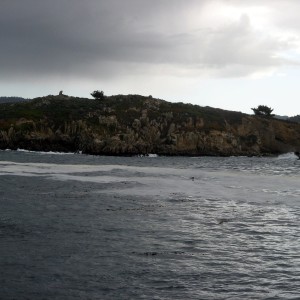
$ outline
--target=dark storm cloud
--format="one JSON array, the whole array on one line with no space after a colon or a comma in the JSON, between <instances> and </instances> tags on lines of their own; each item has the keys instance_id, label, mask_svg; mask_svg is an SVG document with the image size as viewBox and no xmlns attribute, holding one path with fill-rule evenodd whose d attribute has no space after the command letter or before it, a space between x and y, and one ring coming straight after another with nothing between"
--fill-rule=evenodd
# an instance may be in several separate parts
<instances>
[{"instance_id":1,"label":"dark storm cloud","mask_svg":"<svg viewBox=\"0 0 300 300\"><path fill-rule=\"evenodd\" d=\"M131 64L138 68L147 64L153 66L161 64L183 68L197 72L201 70L213 70L226 76L230 73L244 75L259 67L270 66L275 66L281 63L282 59L276 58L276 51L287 46L281 41L267 37L257 38L257 34L251 27L251 20L245 15L238 20L217 28L208 26L196 28L190 25L194 18L193 11L198 10L200 15L203 7L210 2L206 0L199 1L193 0L188 1L178 0L167 1L157 0L152 1L134 0L50 0L1 0L0 9L0 53L1 77L26 75L31 76L72 74L76 76L104 76L116 73L123 72L125 67ZM227 3L237 1L218 1ZM229 65L234 67L227 71Z\"/></svg>"},{"instance_id":2,"label":"dark storm cloud","mask_svg":"<svg viewBox=\"0 0 300 300\"><path fill-rule=\"evenodd\" d=\"M83 1L38 1L31 0L27 1L8 1L1 5L0 15L1 57L1 66L10 71L26 70L26 72L44 72L46 67L48 72L54 71L61 71L65 69L74 67L94 59L95 52L105 56L106 49L101 36L103 29L103 17L101 9L97 12L97 18L94 17L93 2L88 5L82 5Z\"/></svg>"},{"instance_id":3,"label":"dark storm cloud","mask_svg":"<svg viewBox=\"0 0 300 300\"><path fill-rule=\"evenodd\" d=\"M109 1L53 0L49 1L31 0L14 1L1 1L0 18L0 35L1 39L0 60L2 70L13 73L18 71L33 72L50 72L62 72L66 70L73 71L86 65L88 70L90 64L106 61L147 61L159 48L168 46L163 33L151 33L151 28L147 28L148 24L144 22L144 18L150 18L166 9L168 5L159 1ZM184 1L174 1L174 7L180 8Z\"/></svg>"}]
</instances>

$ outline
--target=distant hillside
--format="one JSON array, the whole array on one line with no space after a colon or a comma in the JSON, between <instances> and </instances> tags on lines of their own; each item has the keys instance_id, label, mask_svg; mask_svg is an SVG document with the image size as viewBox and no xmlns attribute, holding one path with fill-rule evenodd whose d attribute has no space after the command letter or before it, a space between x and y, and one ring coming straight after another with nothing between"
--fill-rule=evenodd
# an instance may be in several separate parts
<instances>
[{"instance_id":1,"label":"distant hillside","mask_svg":"<svg viewBox=\"0 0 300 300\"><path fill-rule=\"evenodd\" d=\"M106 97L102 100L79 98L63 95L53 96L49 95L25 102L5 104L0 104L0 149L15 149L19 148L42 151L81 151L85 153L103 155L131 155L155 153L161 155L217 155L221 156L236 155L266 155L283 153L300 149L300 124L290 122L282 120L250 115L208 107L179 103L172 103L158 99L136 95L119 95Z\"/></svg>"},{"instance_id":2,"label":"distant hillside","mask_svg":"<svg viewBox=\"0 0 300 300\"><path fill-rule=\"evenodd\" d=\"M293 122L300 123L300 115L295 116L291 117L285 116L275 115L274 118L278 119L285 120Z\"/></svg>"},{"instance_id":3,"label":"distant hillside","mask_svg":"<svg viewBox=\"0 0 300 300\"><path fill-rule=\"evenodd\" d=\"M0 103L15 103L20 102L29 101L32 99L27 99L20 97L7 97L4 96L0 97Z\"/></svg>"},{"instance_id":4,"label":"distant hillside","mask_svg":"<svg viewBox=\"0 0 300 300\"><path fill-rule=\"evenodd\" d=\"M283 120L287 120L290 118L288 116L274 115L274 118Z\"/></svg>"},{"instance_id":5,"label":"distant hillside","mask_svg":"<svg viewBox=\"0 0 300 300\"><path fill-rule=\"evenodd\" d=\"M300 123L300 115L296 115L298 116L290 117L288 120L295 122Z\"/></svg>"}]
</instances>

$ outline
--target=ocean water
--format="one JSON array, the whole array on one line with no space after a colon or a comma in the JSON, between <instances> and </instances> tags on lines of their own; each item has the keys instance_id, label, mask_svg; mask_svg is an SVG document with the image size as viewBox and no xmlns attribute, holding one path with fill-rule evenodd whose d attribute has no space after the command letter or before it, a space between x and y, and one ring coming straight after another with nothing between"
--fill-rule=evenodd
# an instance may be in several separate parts
<instances>
[{"instance_id":1,"label":"ocean water","mask_svg":"<svg viewBox=\"0 0 300 300\"><path fill-rule=\"evenodd\" d=\"M292 154L269 158L230 157L226 158L206 157L111 157L89 156L76 154L34 153L23 151L0 151L0 299L300 299L300 161Z\"/></svg>"}]
</instances>

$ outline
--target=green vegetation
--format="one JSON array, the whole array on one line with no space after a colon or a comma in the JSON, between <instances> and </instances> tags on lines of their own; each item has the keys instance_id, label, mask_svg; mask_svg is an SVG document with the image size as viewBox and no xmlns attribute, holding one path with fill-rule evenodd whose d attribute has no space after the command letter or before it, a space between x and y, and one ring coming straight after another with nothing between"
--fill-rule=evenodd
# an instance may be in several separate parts
<instances>
[{"instance_id":1,"label":"green vegetation","mask_svg":"<svg viewBox=\"0 0 300 300\"><path fill-rule=\"evenodd\" d=\"M31 99L27 99L20 97L13 96L11 97L5 97L1 96L0 99L0 104L3 103L12 103L21 102L28 101Z\"/></svg>"},{"instance_id":2,"label":"green vegetation","mask_svg":"<svg viewBox=\"0 0 300 300\"><path fill-rule=\"evenodd\" d=\"M10 104L1 104L0 121L7 123L13 123L22 118L38 123L46 123L55 129L60 128L62 123L82 120L92 128L97 131L101 127L100 120L106 117L110 119L113 115L118 120L119 126L131 126L135 119L143 119L143 110L148 122L154 121L158 123L162 123L166 126L175 123L185 127L187 131L193 130L195 124L202 118L207 129L216 129L220 130L225 129L226 122L231 123L241 123L243 115L242 113L222 110L209 107L201 107L196 105L180 103L172 103L159 99L155 99L150 96L146 97L138 95L118 95L107 97L103 96L102 101L96 101L91 99L71 97L63 95L49 96L37 98L33 100L26 102ZM144 126L146 121L142 120ZM113 124L108 127L112 128Z\"/></svg>"},{"instance_id":3,"label":"green vegetation","mask_svg":"<svg viewBox=\"0 0 300 300\"><path fill-rule=\"evenodd\" d=\"M274 126L280 128L276 135L276 141L271 144L273 148L276 143L281 143L279 147L288 140L285 135L288 131L293 144L297 144L300 139L297 132L290 128L286 131L280 127L291 122L252 117L241 113L183 103L172 103L159 99L137 95L125 95L105 96L100 92L103 97L100 101L85 98L71 97L61 93L55 96L51 95L34 99L26 102L0 104L0 149L12 148L10 149L23 148L31 150L56 151L79 151L92 154L125 155L154 153L166 155L236 155L247 154L256 155L263 142L271 139L267 128ZM281 151L276 148L270 150L265 146L264 151ZM277 122L270 126L269 122ZM265 111L258 107L259 111Z\"/></svg>"}]
</instances>

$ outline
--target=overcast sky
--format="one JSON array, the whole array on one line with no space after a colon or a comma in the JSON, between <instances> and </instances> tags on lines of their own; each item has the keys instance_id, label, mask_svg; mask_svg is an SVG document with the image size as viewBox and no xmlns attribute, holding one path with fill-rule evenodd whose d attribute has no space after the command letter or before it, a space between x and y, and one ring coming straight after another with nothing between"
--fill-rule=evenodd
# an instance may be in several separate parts
<instances>
[{"instance_id":1,"label":"overcast sky","mask_svg":"<svg viewBox=\"0 0 300 300\"><path fill-rule=\"evenodd\" d=\"M106 95L121 94L137 94L148 95L174 102L178 101L251 113L251 108L261 104L271 106L277 114L294 116L300 113L300 0L294 0L108 0L0 0L0 96L13 96L34 97L57 93L61 90L70 95L88 97L93 90L103 90Z\"/></svg>"}]
</instances>

